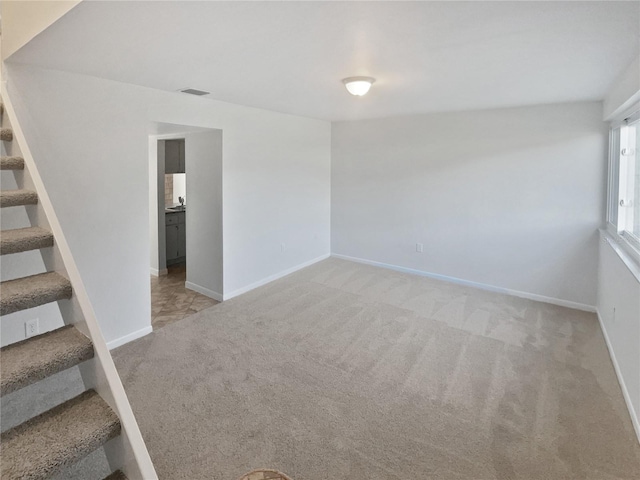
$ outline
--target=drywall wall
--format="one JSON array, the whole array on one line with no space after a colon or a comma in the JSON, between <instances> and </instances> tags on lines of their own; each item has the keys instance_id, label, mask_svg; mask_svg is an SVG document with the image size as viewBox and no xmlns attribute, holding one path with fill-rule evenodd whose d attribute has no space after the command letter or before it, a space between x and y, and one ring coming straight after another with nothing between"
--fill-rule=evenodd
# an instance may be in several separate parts
<instances>
[{"instance_id":1,"label":"drywall wall","mask_svg":"<svg viewBox=\"0 0 640 480\"><path fill-rule=\"evenodd\" d=\"M80 1L57 0L53 1L21 0L3 0L0 4L0 14L2 18L2 60L6 59L77 5Z\"/></svg>"},{"instance_id":2,"label":"drywall wall","mask_svg":"<svg viewBox=\"0 0 640 480\"><path fill-rule=\"evenodd\" d=\"M640 101L640 57L637 57L614 83L604 101L603 114L603 118L607 121L619 120L621 115L627 112L635 103Z\"/></svg>"},{"instance_id":3,"label":"drywall wall","mask_svg":"<svg viewBox=\"0 0 640 480\"><path fill-rule=\"evenodd\" d=\"M334 123L332 127L332 253L463 280L587 309L596 305L597 230L604 222L607 129L602 121L602 104L597 102L413 116L377 120ZM423 253L416 252L418 243L423 244Z\"/></svg>"},{"instance_id":4,"label":"drywall wall","mask_svg":"<svg viewBox=\"0 0 640 480\"><path fill-rule=\"evenodd\" d=\"M222 301L224 288L223 283L223 162L222 154L223 138L221 129L205 132L185 134L185 161L187 201L186 222L186 236L187 270L186 287Z\"/></svg>"},{"instance_id":5,"label":"drywall wall","mask_svg":"<svg viewBox=\"0 0 640 480\"><path fill-rule=\"evenodd\" d=\"M236 291L329 254L330 192L330 123L244 107L178 93L164 92L86 76L17 65L7 64L8 88L32 151L88 291L106 340L131 339L149 327L150 318L149 123L159 122L219 129L223 132L224 293Z\"/></svg>"},{"instance_id":6,"label":"drywall wall","mask_svg":"<svg viewBox=\"0 0 640 480\"><path fill-rule=\"evenodd\" d=\"M614 249L615 241L607 234L603 232L599 250L598 291L597 309L602 328L605 334L610 352L639 440L640 440L640 424L638 420L640 416L640 279L633 275L629 268Z\"/></svg>"},{"instance_id":7,"label":"drywall wall","mask_svg":"<svg viewBox=\"0 0 640 480\"><path fill-rule=\"evenodd\" d=\"M165 222L165 216L164 209L159 207L164 205L165 201L164 190L164 173L165 169L164 158L164 151L158 148L158 140L162 137L157 135L149 135L148 153L149 159L149 235L150 257L150 273L155 276L167 273L166 268L166 240L165 236L160 228L164 228Z\"/></svg>"}]
</instances>

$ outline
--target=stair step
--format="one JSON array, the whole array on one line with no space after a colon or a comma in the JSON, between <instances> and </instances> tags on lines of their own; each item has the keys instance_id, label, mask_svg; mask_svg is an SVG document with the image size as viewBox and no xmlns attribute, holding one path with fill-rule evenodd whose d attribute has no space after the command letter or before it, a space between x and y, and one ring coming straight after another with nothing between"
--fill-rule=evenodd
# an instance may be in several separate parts
<instances>
[{"instance_id":1,"label":"stair step","mask_svg":"<svg viewBox=\"0 0 640 480\"><path fill-rule=\"evenodd\" d=\"M0 170L24 170L24 158L17 156L0 156Z\"/></svg>"},{"instance_id":2,"label":"stair step","mask_svg":"<svg viewBox=\"0 0 640 480\"><path fill-rule=\"evenodd\" d=\"M127 478L122 471L118 470L117 470L104 479L105 480L127 480Z\"/></svg>"},{"instance_id":3,"label":"stair step","mask_svg":"<svg viewBox=\"0 0 640 480\"><path fill-rule=\"evenodd\" d=\"M0 207L6 207L26 205L34 205L38 203L38 198L36 192L27 190L8 190L0 192Z\"/></svg>"},{"instance_id":4,"label":"stair step","mask_svg":"<svg viewBox=\"0 0 640 480\"><path fill-rule=\"evenodd\" d=\"M0 315L4 315L18 311L27 309L64 299L69 299L72 295L72 287L69 280L57 273L53 272L38 274L13 280L5 281L0 283Z\"/></svg>"},{"instance_id":5,"label":"stair step","mask_svg":"<svg viewBox=\"0 0 640 480\"><path fill-rule=\"evenodd\" d=\"M121 425L117 416L95 391L89 390L74 398L2 434L0 438L2 445L2 461L0 465L0 478L40 480L48 478L73 464L120 434Z\"/></svg>"},{"instance_id":6,"label":"stair step","mask_svg":"<svg viewBox=\"0 0 640 480\"><path fill-rule=\"evenodd\" d=\"M0 395L5 395L88 360L94 356L93 346L90 340L73 326L69 325L56 330L9 345L0 350Z\"/></svg>"},{"instance_id":7,"label":"stair step","mask_svg":"<svg viewBox=\"0 0 640 480\"><path fill-rule=\"evenodd\" d=\"M53 246L54 240L53 234L49 231L39 227L29 227L20 229L2 230L0 238L0 255L10 254L45 248Z\"/></svg>"},{"instance_id":8,"label":"stair step","mask_svg":"<svg viewBox=\"0 0 640 480\"><path fill-rule=\"evenodd\" d=\"M13 133L11 128L1 128L0 131L0 140L5 141L12 141L13 139Z\"/></svg>"}]
</instances>

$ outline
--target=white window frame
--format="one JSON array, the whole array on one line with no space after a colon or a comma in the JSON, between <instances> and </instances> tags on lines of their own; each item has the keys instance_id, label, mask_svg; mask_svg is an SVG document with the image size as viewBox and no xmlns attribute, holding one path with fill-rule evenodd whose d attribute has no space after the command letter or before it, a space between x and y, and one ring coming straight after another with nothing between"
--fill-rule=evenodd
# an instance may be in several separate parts
<instances>
[{"instance_id":1,"label":"white window frame","mask_svg":"<svg viewBox=\"0 0 640 480\"><path fill-rule=\"evenodd\" d=\"M621 122L613 123L610 130L608 179L607 212L607 231L622 249L640 267L640 240L629 231L628 226L632 224L633 220L630 209L625 209L624 205L634 204L636 208L640 208L640 199L634 198L633 184L635 172L635 164L631 156L622 155L622 146L618 139L624 136L628 125L634 124L640 120L640 106L636 106L633 110L627 113ZM640 148L634 141L625 143L628 148ZM640 129L640 122L636 127Z\"/></svg>"}]
</instances>

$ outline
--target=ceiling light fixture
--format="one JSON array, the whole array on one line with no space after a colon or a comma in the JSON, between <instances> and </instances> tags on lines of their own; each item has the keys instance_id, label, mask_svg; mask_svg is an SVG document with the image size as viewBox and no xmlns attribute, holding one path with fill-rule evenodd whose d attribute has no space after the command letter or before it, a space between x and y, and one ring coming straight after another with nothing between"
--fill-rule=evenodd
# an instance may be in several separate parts
<instances>
[{"instance_id":1,"label":"ceiling light fixture","mask_svg":"<svg viewBox=\"0 0 640 480\"><path fill-rule=\"evenodd\" d=\"M349 77L342 80L345 86L349 93L355 96L362 96L366 94L370 89L372 85L375 81L375 79L371 77L361 76L354 77Z\"/></svg>"}]
</instances>

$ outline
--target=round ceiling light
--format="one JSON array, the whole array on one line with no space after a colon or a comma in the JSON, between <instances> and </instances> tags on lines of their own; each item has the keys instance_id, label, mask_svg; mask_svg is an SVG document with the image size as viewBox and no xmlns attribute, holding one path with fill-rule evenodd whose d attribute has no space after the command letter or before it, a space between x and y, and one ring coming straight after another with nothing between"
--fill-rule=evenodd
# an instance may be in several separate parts
<instances>
[{"instance_id":1,"label":"round ceiling light","mask_svg":"<svg viewBox=\"0 0 640 480\"><path fill-rule=\"evenodd\" d=\"M345 86L349 93L355 96L362 96L366 94L370 89L372 85L375 81L375 79L371 77L361 76L354 77L349 77L342 80Z\"/></svg>"}]
</instances>

